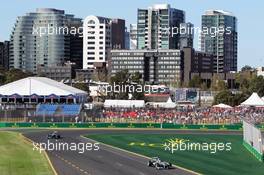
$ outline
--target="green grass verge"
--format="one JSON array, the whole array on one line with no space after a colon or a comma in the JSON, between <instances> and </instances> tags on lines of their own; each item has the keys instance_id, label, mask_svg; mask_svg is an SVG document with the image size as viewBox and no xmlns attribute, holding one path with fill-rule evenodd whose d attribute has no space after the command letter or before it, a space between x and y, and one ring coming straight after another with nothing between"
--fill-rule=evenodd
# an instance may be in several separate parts
<instances>
[{"instance_id":1,"label":"green grass verge","mask_svg":"<svg viewBox=\"0 0 264 175\"><path fill-rule=\"evenodd\" d=\"M185 134L151 134L153 135L145 134L115 134L113 135L109 134L104 135L91 135L85 136L98 141L104 143L124 149L150 157L157 156L164 160L169 161L176 165L198 172L203 174L214 175L264 175L264 164L260 162L243 147L242 142L242 136L236 135L233 136L229 135L209 135L197 134L193 135ZM217 142L217 143L221 142L225 143L230 142L232 143L231 147L232 147L231 151L219 151L214 154L209 153L209 151L177 151L173 153L173 154L163 149L165 148L157 145L164 144L167 139L177 139L175 138L188 140L191 142L208 143Z\"/></svg>"},{"instance_id":2,"label":"green grass verge","mask_svg":"<svg viewBox=\"0 0 264 175\"><path fill-rule=\"evenodd\" d=\"M23 140L22 136L15 132L12 132L0 131L0 174L3 175L51 175L53 174L51 169L44 155L36 151L33 151L33 146Z\"/></svg>"}]
</instances>

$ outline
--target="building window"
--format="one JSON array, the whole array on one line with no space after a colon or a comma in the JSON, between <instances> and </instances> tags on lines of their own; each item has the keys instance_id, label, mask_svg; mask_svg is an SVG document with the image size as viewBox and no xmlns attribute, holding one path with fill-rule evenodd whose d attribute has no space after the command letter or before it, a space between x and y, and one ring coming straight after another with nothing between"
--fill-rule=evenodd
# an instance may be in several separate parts
<instances>
[{"instance_id":1,"label":"building window","mask_svg":"<svg viewBox=\"0 0 264 175\"><path fill-rule=\"evenodd\" d=\"M95 21L94 20L90 20L89 19L88 24L95 24Z\"/></svg>"}]
</instances>

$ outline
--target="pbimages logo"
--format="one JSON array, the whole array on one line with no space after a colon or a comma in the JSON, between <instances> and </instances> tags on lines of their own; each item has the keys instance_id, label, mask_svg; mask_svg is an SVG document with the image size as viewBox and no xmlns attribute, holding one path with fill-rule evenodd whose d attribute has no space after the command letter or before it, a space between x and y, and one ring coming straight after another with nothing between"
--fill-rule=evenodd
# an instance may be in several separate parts
<instances>
[{"instance_id":1,"label":"pbimages logo","mask_svg":"<svg viewBox=\"0 0 264 175\"><path fill-rule=\"evenodd\" d=\"M99 91L107 94L110 93L114 92L115 93L122 93L126 92L131 93L135 93L135 92L139 93L143 92L148 94L153 93L158 93L156 92L163 93L166 91L165 87L157 87L149 85L131 84L116 84L116 82L115 82L111 85L99 85Z\"/></svg>"},{"instance_id":2,"label":"pbimages logo","mask_svg":"<svg viewBox=\"0 0 264 175\"><path fill-rule=\"evenodd\" d=\"M181 27L176 27L164 28L162 31L164 32L162 33L170 36L173 37L177 35L196 35L209 36L213 38L217 37L218 36L223 36L224 34L229 35L233 34L232 33L232 27L220 27L222 26L216 27L205 27L205 26L201 28L199 27L179 26Z\"/></svg>"},{"instance_id":3,"label":"pbimages logo","mask_svg":"<svg viewBox=\"0 0 264 175\"><path fill-rule=\"evenodd\" d=\"M33 146L33 151L39 151L40 153L43 151L76 151L81 154L85 152L86 151L97 151L100 149L99 144L100 143L77 143L71 142L73 143L60 142L54 141L56 142L50 142L48 139L47 143L42 142L42 143L33 142L32 144Z\"/></svg>"},{"instance_id":4,"label":"pbimages logo","mask_svg":"<svg viewBox=\"0 0 264 175\"><path fill-rule=\"evenodd\" d=\"M222 26L216 27L205 27L205 26L201 28L200 27L186 26L182 26L178 27L161 27L160 31L161 31L162 35L168 35L172 37L179 35L200 35L213 37L213 38L217 36L221 36L224 34L231 35L232 33L232 27L226 26L228 27L220 27ZM33 26L32 36L33 35L38 36L43 37L41 36L56 35L76 35L82 38L84 33L93 33L94 29L94 28L87 26L89 27L78 26L80 27L56 26L55 26L51 24L47 24L46 26Z\"/></svg>"},{"instance_id":5,"label":"pbimages logo","mask_svg":"<svg viewBox=\"0 0 264 175\"><path fill-rule=\"evenodd\" d=\"M205 142L191 142L190 140L186 139L177 138L174 138L170 139L166 139L164 143L148 143L140 142L142 143L132 142L127 145L132 146L146 147L153 148L160 148L165 150L163 151L167 151L173 154L178 151L192 151L209 152L210 154L214 154L218 152L225 151L231 151L232 147L232 143L228 142L222 143L224 142L213 142L209 143Z\"/></svg>"},{"instance_id":6,"label":"pbimages logo","mask_svg":"<svg viewBox=\"0 0 264 175\"><path fill-rule=\"evenodd\" d=\"M54 26L50 24L46 25L48 26L36 27L34 26L33 28L32 35L38 36L43 37L41 36L54 35L77 35L81 37L83 37L83 27L76 27L58 26Z\"/></svg>"},{"instance_id":7,"label":"pbimages logo","mask_svg":"<svg viewBox=\"0 0 264 175\"><path fill-rule=\"evenodd\" d=\"M205 142L199 143L201 142L190 142L190 140L182 139L168 139L163 145L165 151L168 151L172 153L172 154L176 152L177 151L198 151L209 152L210 154L214 154L220 151L231 151L232 147L231 148L232 143L228 142L226 143L218 142L220 143L213 142L209 143Z\"/></svg>"}]
</instances>

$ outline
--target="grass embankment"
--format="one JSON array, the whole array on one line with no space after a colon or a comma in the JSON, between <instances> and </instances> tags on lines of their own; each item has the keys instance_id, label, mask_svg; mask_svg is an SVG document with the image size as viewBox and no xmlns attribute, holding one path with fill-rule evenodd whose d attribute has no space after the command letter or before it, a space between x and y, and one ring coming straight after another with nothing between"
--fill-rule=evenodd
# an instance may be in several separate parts
<instances>
[{"instance_id":1,"label":"grass embankment","mask_svg":"<svg viewBox=\"0 0 264 175\"><path fill-rule=\"evenodd\" d=\"M44 154L43 153L41 154L37 151L33 151L33 147L30 143L26 142L23 138L19 133L13 132L0 131L0 174L3 175L52 175L53 173Z\"/></svg>"}]
</instances>

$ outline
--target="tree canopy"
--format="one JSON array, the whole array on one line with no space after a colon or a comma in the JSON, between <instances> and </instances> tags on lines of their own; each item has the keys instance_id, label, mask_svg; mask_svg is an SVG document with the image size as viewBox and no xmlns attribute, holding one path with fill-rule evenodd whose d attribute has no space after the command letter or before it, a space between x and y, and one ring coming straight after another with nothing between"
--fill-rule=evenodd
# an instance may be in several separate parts
<instances>
[{"instance_id":1,"label":"tree canopy","mask_svg":"<svg viewBox=\"0 0 264 175\"><path fill-rule=\"evenodd\" d=\"M108 94L108 97L112 99L128 99L130 98L129 94L133 95L132 96L132 99L141 100L139 99L144 99L144 89L140 91L139 90L137 91L136 89L141 86L142 88L144 84L143 84L142 80L142 75L138 72L131 74L127 71L129 70L123 70L119 72L118 72L113 76L111 77L110 82L112 88L111 93Z\"/></svg>"},{"instance_id":2,"label":"tree canopy","mask_svg":"<svg viewBox=\"0 0 264 175\"><path fill-rule=\"evenodd\" d=\"M244 100L245 100L254 92L258 93L259 96L262 97L264 96L264 77L262 76L258 76L249 72L241 72L237 74L236 79L236 83L239 84L239 88L237 93L233 94L232 94L230 90L225 89L220 91L215 97L215 99L214 103L223 103L228 104L233 106L241 104Z\"/></svg>"},{"instance_id":3,"label":"tree canopy","mask_svg":"<svg viewBox=\"0 0 264 175\"><path fill-rule=\"evenodd\" d=\"M211 90L214 91L223 91L227 89L227 87L225 81L221 79L218 75L214 75L212 79L211 86Z\"/></svg>"},{"instance_id":4,"label":"tree canopy","mask_svg":"<svg viewBox=\"0 0 264 175\"><path fill-rule=\"evenodd\" d=\"M33 74L29 72L23 72L22 70L18 69L11 69L8 71L1 71L1 84L5 84L15 81L25 78L30 77L28 76L33 76Z\"/></svg>"}]
</instances>

